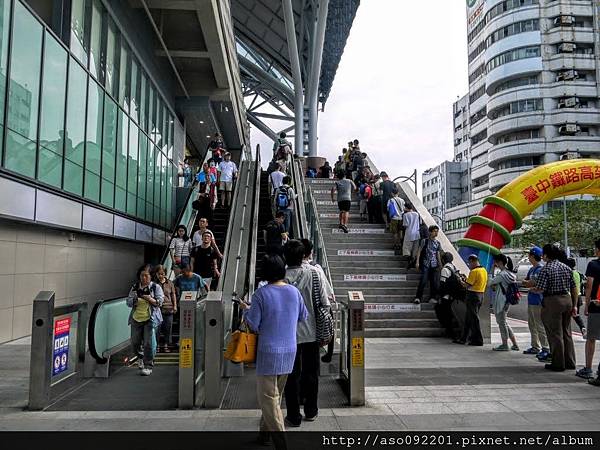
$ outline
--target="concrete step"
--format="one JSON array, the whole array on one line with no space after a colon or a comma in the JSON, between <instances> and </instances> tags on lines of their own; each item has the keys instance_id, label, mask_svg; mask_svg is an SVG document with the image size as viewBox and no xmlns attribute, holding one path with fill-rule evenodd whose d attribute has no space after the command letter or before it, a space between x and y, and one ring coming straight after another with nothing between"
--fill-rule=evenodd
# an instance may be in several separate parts
<instances>
[{"instance_id":1,"label":"concrete step","mask_svg":"<svg viewBox=\"0 0 600 450\"><path fill-rule=\"evenodd\" d=\"M392 269L398 273L415 274L419 274L415 271L406 269L407 262L400 260L388 260L384 257L372 257L372 260L368 261L363 261L358 258L355 260L348 257L335 257L338 258L344 258L343 260L335 259L335 260L328 256L329 266L331 271L339 269L338 273L343 270L347 273L352 273L347 270L355 272L360 268L361 273L363 269L376 269L380 270L386 268ZM354 265L349 265L354 262Z\"/></svg>"},{"instance_id":2,"label":"concrete step","mask_svg":"<svg viewBox=\"0 0 600 450\"><path fill-rule=\"evenodd\" d=\"M408 280L420 280L420 274L410 271L408 271L404 268L388 263L387 264L375 267L370 264L364 267L358 264L352 266L330 263L330 272L332 276L337 275L341 275L357 273L366 274L395 274L406 275Z\"/></svg>"},{"instance_id":3,"label":"concrete step","mask_svg":"<svg viewBox=\"0 0 600 450\"><path fill-rule=\"evenodd\" d=\"M405 318L379 318L375 319L369 318L365 320L365 328L398 328L403 329L426 328L440 328L440 324L437 319L413 318L409 319Z\"/></svg>"},{"instance_id":4,"label":"concrete step","mask_svg":"<svg viewBox=\"0 0 600 450\"><path fill-rule=\"evenodd\" d=\"M399 263L404 268L408 265L408 259L403 256L393 254L394 252L393 248L391 249L382 249L387 253L381 254L371 254L369 250L377 250L372 248L362 249L356 249L341 248L329 251L327 251L328 260L330 265L344 265L353 264L358 267L364 267L373 265L373 267L382 266L386 267L389 266L399 267ZM370 253L364 254L357 254L356 250ZM414 269L410 269L417 273L419 273ZM337 250L342 251L341 255Z\"/></svg>"},{"instance_id":5,"label":"concrete step","mask_svg":"<svg viewBox=\"0 0 600 450\"><path fill-rule=\"evenodd\" d=\"M393 241L377 242L378 243L368 242L355 242L349 239L348 241L333 242L329 242L325 239L325 244L328 255L331 250L334 254L338 250L345 250L351 247L352 249L373 250L394 250Z\"/></svg>"},{"instance_id":6,"label":"concrete step","mask_svg":"<svg viewBox=\"0 0 600 450\"><path fill-rule=\"evenodd\" d=\"M350 220L349 227L352 228L379 229L384 229L386 225L380 224L371 224L367 222L354 221ZM325 218L319 217L319 221L322 228L337 228L339 223L337 213L335 218L328 218L330 217Z\"/></svg>"},{"instance_id":7,"label":"concrete step","mask_svg":"<svg viewBox=\"0 0 600 450\"><path fill-rule=\"evenodd\" d=\"M425 310L423 311L401 311L379 312L365 312L365 320L376 319L414 319L437 320L434 310Z\"/></svg>"},{"instance_id":8,"label":"concrete step","mask_svg":"<svg viewBox=\"0 0 600 450\"><path fill-rule=\"evenodd\" d=\"M414 296L414 292L407 294L372 294L364 290L363 295L365 303L380 304L413 304ZM420 310L433 310L434 304L429 304L426 300L425 302L415 306L420 306ZM428 294L426 290L425 298L428 299ZM347 298L347 291L345 294Z\"/></svg>"},{"instance_id":9,"label":"concrete step","mask_svg":"<svg viewBox=\"0 0 600 450\"><path fill-rule=\"evenodd\" d=\"M395 289L399 292L404 293L415 292L419 282L417 280L397 281L362 281L354 279L345 281L342 276L337 275L331 279L336 289L343 289L347 286L358 287L364 292L370 291L373 288L388 288ZM355 290L357 289L352 289L348 288L348 290Z\"/></svg>"},{"instance_id":10,"label":"concrete step","mask_svg":"<svg viewBox=\"0 0 600 450\"><path fill-rule=\"evenodd\" d=\"M444 333L444 330L440 328L365 328L365 337L370 338L377 338L390 337L395 338L418 337L442 337Z\"/></svg>"},{"instance_id":11,"label":"concrete step","mask_svg":"<svg viewBox=\"0 0 600 450\"><path fill-rule=\"evenodd\" d=\"M347 291L362 291L366 302L369 295L369 301L377 304L380 300L371 300L371 298L381 298L385 296L398 296L399 300L406 299L405 303L414 300L416 291L416 287L404 287L400 285L391 287L387 286L363 286L359 283L345 283L342 285L338 282L334 282L334 290L336 296L340 295L347 296ZM428 292L426 288L424 295L425 298L428 298Z\"/></svg>"}]
</instances>

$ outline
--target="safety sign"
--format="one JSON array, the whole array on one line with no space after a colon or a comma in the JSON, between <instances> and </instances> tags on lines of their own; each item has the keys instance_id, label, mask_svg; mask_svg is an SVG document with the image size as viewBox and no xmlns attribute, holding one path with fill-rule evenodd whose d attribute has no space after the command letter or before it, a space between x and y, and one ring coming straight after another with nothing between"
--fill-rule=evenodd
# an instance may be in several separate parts
<instances>
[{"instance_id":1,"label":"safety sign","mask_svg":"<svg viewBox=\"0 0 600 450\"><path fill-rule=\"evenodd\" d=\"M349 228L348 231L349 234L385 234L385 229L381 228L380 229L376 228L370 229L372 228ZM343 230L335 228L336 229L332 229L332 233L334 234L338 234L345 233Z\"/></svg>"},{"instance_id":2,"label":"safety sign","mask_svg":"<svg viewBox=\"0 0 600 450\"><path fill-rule=\"evenodd\" d=\"M54 327L53 358L52 376L56 376L68 369L69 342L69 338L71 322L71 318L67 316L67 318L56 320Z\"/></svg>"},{"instance_id":3,"label":"safety sign","mask_svg":"<svg viewBox=\"0 0 600 450\"><path fill-rule=\"evenodd\" d=\"M364 337L352 337L352 367L364 367Z\"/></svg>"},{"instance_id":4,"label":"safety sign","mask_svg":"<svg viewBox=\"0 0 600 450\"><path fill-rule=\"evenodd\" d=\"M400 281L406 281L407 279L406 275L396 274L344 274L344 281L375 282Z\"/></svg>"},{"instance_id":5,"label":"safety sign","mask_svg":"<svg viewBox=\"0 0 600 450\"><path fill-rule=\"evenodd\" d=\"M342 250L338 250L337 253L338 256L394 256L394 250L373 250L351 249L344 249Z\"/></svg>"},{"instance_id":6,"label":"safety sign","mask_svg":"<svg viewBox=\"0 0 600 450\"><path fill-rule=\"evenodd\" d=\"M193 368L192 361L192 353L193 347L191 338L182 338L180 344L180 368Z\"/></svg>"}]
</instances>

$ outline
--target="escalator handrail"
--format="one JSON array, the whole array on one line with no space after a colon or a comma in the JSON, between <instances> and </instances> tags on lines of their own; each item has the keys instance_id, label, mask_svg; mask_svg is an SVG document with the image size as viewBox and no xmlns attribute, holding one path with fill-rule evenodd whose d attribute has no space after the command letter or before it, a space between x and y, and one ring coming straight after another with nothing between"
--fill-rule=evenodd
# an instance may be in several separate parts
<instances>
[{"instance_id":1,"label":"escalator handrail","mask_svg":"<svg viewBox=\"0 0 600 450\"><path fill-rule=\"evenodd\" d=\"M109 299L103 300L96 302L92 310L89 321L88 326L88 349L91 356L95 359L98 364L105 364L109 361L107 358L98 353L96 346L95 334L96 326L96 320L98 312L103 305L110 302L121 301L125 300L126 302L127 297L116 297Z\"/></svg>"},{"instance_id":2,"label":"escalator handrail","mask_svg":"<svg viewBox=\"0 0 600 450\"><path fill-rule=\"evenodd\" d=\"M252 228L248 275L248 285L247 294L251 296L254 292L255 288L256 267L257 263L256 259L257 255L257 248L259 236L258 223L259 219L261 186L261 162L260 145L257 143L256 150L256 168L254 200L253 204L254 210L251 224ZM270 202L270 198L266 200Z\"/></svg>"},{"instance_id":3,"label":"escalator handrail","mask_svg":"<svg viewBox=\"0 0 600 450\"><path fill-rule=\"evenodd\" d=\"M294 235L300 238L309 238L307 226L305 205L304 200L303 177L300 159L291 158L290 167L292 176L292 180L296 193L295 207L294 222L296 225L298 233Z\"/></svg>"}]
</instances>

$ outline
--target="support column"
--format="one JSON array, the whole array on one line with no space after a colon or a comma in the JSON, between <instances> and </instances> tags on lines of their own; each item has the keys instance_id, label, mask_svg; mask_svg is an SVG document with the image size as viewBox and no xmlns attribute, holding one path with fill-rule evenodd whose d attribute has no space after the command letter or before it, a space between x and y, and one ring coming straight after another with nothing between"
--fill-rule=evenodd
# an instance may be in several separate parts
<instances>
[{"instance_id":1,"label":"support column","mask_svg":"<svg viewBox=\"0 0 600 450\"><path fill-rule=\"evenodd\" d=\"M294 14L291 0L282 0L288 48L291 66L294 89L294 104L295 126L295 153L302 156L303 148L303 89L300 65L296 38Z\"/></svg>"},{"instance_id":2,"label":"support column","mask_svg":"<svg viewBox=\"0 0 600 450\"><path fill-rule=\"evenodd\" d=\"M314 38L308 93L308 102L309 124L308 128L309 142L309 156L313 157L318 155L318 135L317 131L318 117L318 105L319 85L323 51L328 11L328 6L329 0L320 0L317 17L316 30Z\"/></svg>"}]
</instances>

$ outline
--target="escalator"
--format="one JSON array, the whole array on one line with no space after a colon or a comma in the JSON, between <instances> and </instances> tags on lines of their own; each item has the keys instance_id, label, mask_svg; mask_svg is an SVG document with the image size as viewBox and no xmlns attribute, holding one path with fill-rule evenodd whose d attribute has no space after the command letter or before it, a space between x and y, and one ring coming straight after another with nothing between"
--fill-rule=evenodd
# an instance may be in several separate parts
<instances>
[{"instance_id":1,"label":"escalator","mask_svg":"<svg viewBox=\"0 0 600 450\"><path fill-rule=\"evenodd\" d=\"M265 230L266 226L272 219L271 197L269 185L269 175L264 170L261 174L260 183L259 212L258 210L258 238L256 242L256 269L255 286L257 286L262 277L261 270L261 263L262 259L266 253L266 247L263 235L263 230Z\"/></svg>"}]
</instances>

